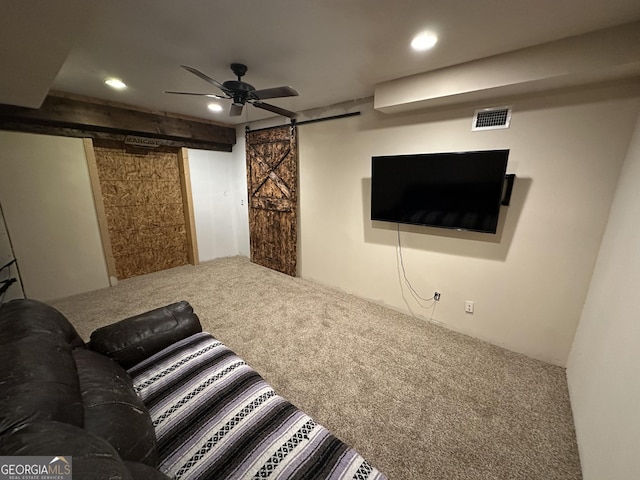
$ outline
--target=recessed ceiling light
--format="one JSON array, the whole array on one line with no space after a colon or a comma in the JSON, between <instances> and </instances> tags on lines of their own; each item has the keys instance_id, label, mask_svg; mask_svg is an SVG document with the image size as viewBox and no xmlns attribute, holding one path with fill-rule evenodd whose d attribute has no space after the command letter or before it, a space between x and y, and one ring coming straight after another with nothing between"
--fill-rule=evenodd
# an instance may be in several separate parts
<instances>
[{"instance_id":1,"label":"recessed ceiling light","mask_svg":"<svg viewBox=\"0 0 640 480\"><path fill-rule=\"evenodd\" d=\"M411 43L411 47L416 51L425 51L429 50L435 46L439 38L432 32L425 31L418 34L414 37Z\"/></svg>"},{"instance_id":2,"label":"recessed ceiling light","mask_svg":"<svg viewBox=\"0 0 640 480\"><path fill-rule=\"evenodd\" d=\"M207 108L213 112L220 112L224 109L223 108L220 104L216 103L209 103Z\"/></svg>"},{"instance_id":3,"label":"recessed ceiling light","mask_svg":"<svg viewBox=\"0 0 640 480\"><path fill-rule=\"evenodd\" d=\"M119 79L115 78L109 78L105 80L105 84L115 89L120 90L127 88L126 84Z\"/></svg>"}]
</instances>

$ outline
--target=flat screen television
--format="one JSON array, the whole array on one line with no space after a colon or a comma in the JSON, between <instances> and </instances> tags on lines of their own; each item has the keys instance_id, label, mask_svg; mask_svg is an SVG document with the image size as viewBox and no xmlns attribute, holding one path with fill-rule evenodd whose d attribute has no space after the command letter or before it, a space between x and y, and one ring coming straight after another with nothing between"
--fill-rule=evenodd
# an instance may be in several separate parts
<instances>
[{"instance_id":1,"label":"flat screen television","mask_svg":"<svg viewBox=\"0 0 640 480\"><path fill-rule=\"evenodd\" d=\"M500 208L502 201L509 150L476 151L386 156L372 156L371 206L371 219L381 221L490 233L496 233Z\"/></svg>"}]
</instances>

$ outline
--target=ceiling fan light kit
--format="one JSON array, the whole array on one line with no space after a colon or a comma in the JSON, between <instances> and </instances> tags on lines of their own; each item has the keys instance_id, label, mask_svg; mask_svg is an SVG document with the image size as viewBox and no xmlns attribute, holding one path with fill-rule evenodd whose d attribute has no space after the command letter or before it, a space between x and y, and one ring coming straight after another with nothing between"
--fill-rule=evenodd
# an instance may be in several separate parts
<instances>
[{"instance_id":1,"label":"ceiling fan light kit","mask_svg":"<svg viewBox=\"0 0 640 480\"><path fill-rule=\"evenodd\" d=\"M298 115L294 112L261 101L265 99L289 97L294 96L298 96L298 92L290 86L283 86L257 90L254 86L242 80L247 71L247 66L239 63L233 63L229 66L238 79L236 80L228 80L221 83L198 70L192 67L181 65L184 69L215 86L223 92L223 95L216 95L209 93L177 92L178 91L165 91L165 93L187 95L205 96L213 98L226 99L232 99L232 104L230 110L230 116L237 116L241 115L244 106L247 102L258 108L294 119Z\"/></svg>"}]
</instances>

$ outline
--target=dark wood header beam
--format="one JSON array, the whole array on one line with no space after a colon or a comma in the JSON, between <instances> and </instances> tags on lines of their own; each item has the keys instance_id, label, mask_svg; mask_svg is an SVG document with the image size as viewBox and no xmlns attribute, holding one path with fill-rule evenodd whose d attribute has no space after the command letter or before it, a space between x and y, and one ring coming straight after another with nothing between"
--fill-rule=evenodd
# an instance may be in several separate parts
<instances>
[{"instance_id":1,"label":"dark wood header beam","mask_svg":"<svg viewBox=\"0 0 640 480\"><path fill-rule=\"evenodd\" d=\"M121 140L128 135L147 137L161 140L163 145L223 151L231 151L236 141L235 128L172 116L145 112L121 107L50 95L39 109L32 109L7 105L0 105L0 129L77 137L86 137L98 139Z\"/></svg>"}]
</instances>

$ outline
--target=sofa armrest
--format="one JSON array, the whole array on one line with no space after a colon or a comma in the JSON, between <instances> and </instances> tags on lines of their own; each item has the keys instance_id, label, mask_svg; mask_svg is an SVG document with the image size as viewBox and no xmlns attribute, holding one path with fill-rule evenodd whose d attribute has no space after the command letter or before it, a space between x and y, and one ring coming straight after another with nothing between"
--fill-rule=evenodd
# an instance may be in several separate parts
<instances>
[{"instance_id":1,"label":"sofa armrest","mask_svg":"<svg viewBox=\"0 0 640 480\"><path fill-rule=\"evenodd\" d=\"M6 433L0 437L0 454L4 456L42 456L51 458L62 449L72 462L72 470L71 474L74 479L91 480L169 480L169 477L151 466L137 462L123 461L116 450L108 441L81 428L66 423L51 421L42 421L25 424L19 428ZM46 476L18 476L14 478L58 478L58 475ZM65 463L60 463L62 470ZM67 462L66 457L62 462Z\"/></svg>"},{"instance_id":2,"label":"sofa armrest","mask_svg":"<svg viewBox=\"0 0 640 480\"><path fill-rule=\"evenodd\" d=\"M90 337L89 348L97 352L105 355L117 361L123 368L128 369L159 351L180 340L202 331L201 325L197 316L188 302L182 301L122 320L113 324L95 330Z\"/></svg>"}]
</instances>

